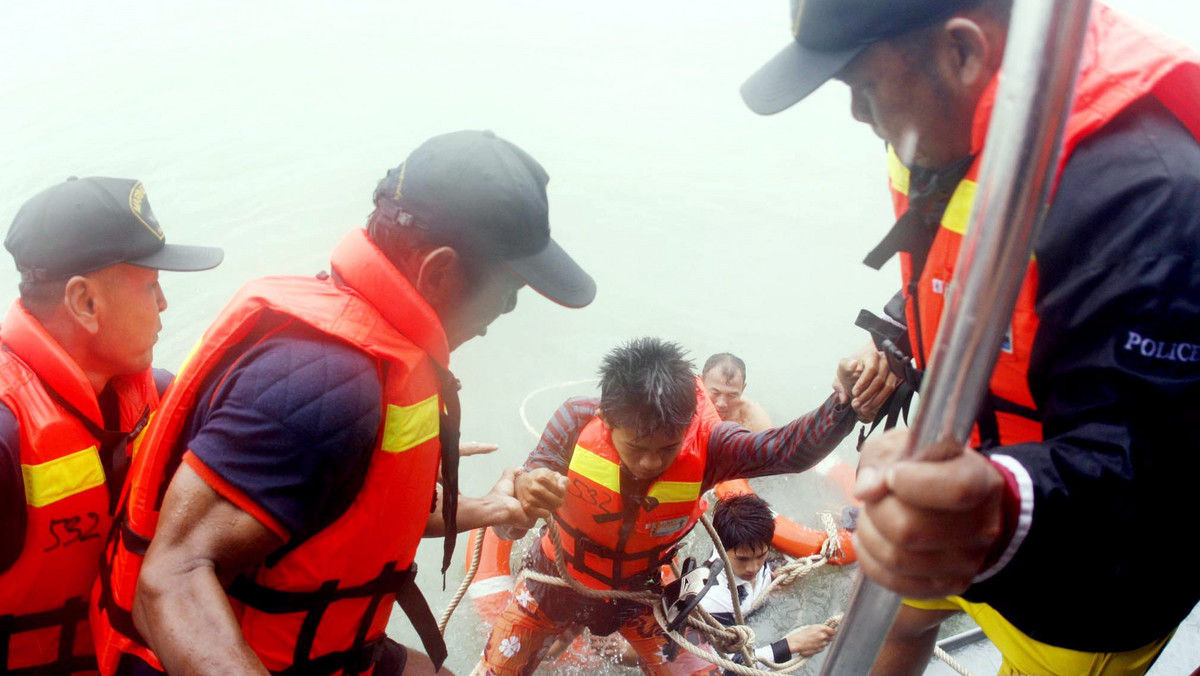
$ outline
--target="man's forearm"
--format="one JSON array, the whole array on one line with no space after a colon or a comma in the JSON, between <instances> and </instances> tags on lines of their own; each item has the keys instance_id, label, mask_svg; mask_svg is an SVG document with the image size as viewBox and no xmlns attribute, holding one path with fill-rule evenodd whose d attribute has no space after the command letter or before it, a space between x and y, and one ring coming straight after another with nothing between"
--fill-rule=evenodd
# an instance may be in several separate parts
<instances>
[{"instance_id":1,"label":"man's forearm","mask_svg":"<svg viewBox=\"0 0 1200 676\"><path fill-rule=\"evenodd\" d=\"M464 532L483 527L493 527L507 524L511 517L510 507L491 494L476 498L468 497L460 494L458 498L456 517L457 532ZM445 535L445 527L441 511L441 486L437 490L437 506L429 515L423 537L440 537Z\"/></svg>"},{"instance_id":2,"label":"man's forearm","mask_svg":"<svg viewBox=\"0 0 1200 676\"><path fill-rule=\"evenodd\" d=\"M706 486L732 478L746 478L776 474L801 472L814 466L835 449L841 441L854 427L855 417L849 406L838 405L834 394L819 407L784 426L754 434L743 428L723 424L716 427L710 439L709 454L709 466L706 470Z\"/></svg>"},{"instance_id":3,"label":"man's forearm","mask_svg":"<svg viewBox=\"0 0 1200 676\"><path fill-rule=\"evenodd\" d=\"M227 674L270 674L245 640L222 587L211 567L200 567L173 573L162 571L152 565L143 568L133 606L133 618L136 626L167 672L217 676Z\"/></svg>"}]
</instances>

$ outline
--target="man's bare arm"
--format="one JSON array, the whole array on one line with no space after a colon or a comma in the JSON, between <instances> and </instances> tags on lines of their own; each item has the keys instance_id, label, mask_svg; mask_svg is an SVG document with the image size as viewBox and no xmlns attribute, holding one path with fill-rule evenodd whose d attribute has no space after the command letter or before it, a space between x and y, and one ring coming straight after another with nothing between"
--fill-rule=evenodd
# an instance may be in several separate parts
<instances>
[{"instance_id":1,"label":"man's bare arm","mask_svg":"<svg viewBox=\"0 0 1200 676\"><path fill-rule=\"evenodd\" d=\"M507 526L519 529L529 529L534 523L536 519L527 516L520 503L514 496L514 480L516 473L512 468L504 470L500 479L488 494L479 498L473 498L459 495L456 522L458 531L462 532L486 526ZM437 490L437 505L427 521L424 537L439 537L444 535L445 528L441 512L442 487L438 485Z\"/></svg>"},{"instance_id":2,"label":"man's bare arm","mask_svg":"<svg viewBox=\"0 0 1200 676\"><path fill-rule=\"evenodd\" d=\"M161 516L142 568L132 609L135 624L168 673L204 675L245 674L269 674L245 640L224 591L238 574L250 571L284 542L277 533L212 489L188 464L183 463L170 483L164 501Z\"/></svg>"},{"instance_id":3,"label":"man's bare arm","mask_svg":"<svg viewBox=\"0 0 1200 676\"><path fill-rule=\"evenodd\" d=\"M956 614L957 611L920 609L902 604L871 672L871 676L918 676L924 673L933 654L941 622Z\"/></svg>"}]
</instances>

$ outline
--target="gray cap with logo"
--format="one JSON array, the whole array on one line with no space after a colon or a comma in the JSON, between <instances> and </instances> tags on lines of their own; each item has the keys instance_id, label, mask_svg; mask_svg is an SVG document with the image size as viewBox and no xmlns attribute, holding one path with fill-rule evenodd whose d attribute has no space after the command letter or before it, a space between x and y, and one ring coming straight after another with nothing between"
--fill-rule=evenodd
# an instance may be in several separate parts
<instances>
[{"instance_id":1,"label":"gray cap with logo","mask_svg":"<svg viewBox=\"0 0 1200 676\"><path fill-rule=\"evenodd\" d=\"M72 177L35 195L25 203L14 218L5 240L5 247L13 256L23 279L31 281L55 280L94 271L118 263L125 263L153 269L175 271L198 271L216 267L223 260L223 251L219 248L166 243L164 234L151 209L142 182L131 179L92 177L79 179Z\"/></svg>"}]
</instances>

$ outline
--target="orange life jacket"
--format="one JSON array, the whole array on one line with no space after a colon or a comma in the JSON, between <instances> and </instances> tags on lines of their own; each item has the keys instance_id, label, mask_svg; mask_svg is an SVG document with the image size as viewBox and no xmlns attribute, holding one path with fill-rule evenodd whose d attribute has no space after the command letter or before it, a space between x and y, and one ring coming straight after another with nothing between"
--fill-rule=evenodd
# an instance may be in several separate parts
<instances>
[{"instance_id":1,"label":"orange life jacket","mask_svg":"<svg viewBox=\"0 0 1200 676\"><path fill-rule=\"evenodd\" d=\"M709 436L720 418L707 396L701 381L697 378L697 408L676 459L649 488L645 501L627 503L620 491L621 462L609 430L598 417L592 419L581 431L569 465L567 497L555 515L562 542L568 570L577 581L592 589L628 588L648 581L661 565L670 559L676 544L695 524L704 510L701 493ZM555 548L548 534L542 536L541 549L552 561L555 557Z\"/></svg>"},{"instance_id":2,"label":"orange life jacket","mask_svg":"<svg viewBox=\"0 0 1200 676\"><path fill-rule=\"evenodd\" d=\"M1154 95L1196 136L1200 139L1200 111L1193 98L1200 89L1200 64L1190 51L1166 37L1130 21L1097 2L1093 8L1078 79L1074 106L1066 127L1055 183L1074 148L1140 98ZM956 262L974 200L983 147L994 103L998 78L993 78L975 111L972 135L973 162L949 200L918 280L914 281L913 256L901 251L901 268L907 302L906 315L919 368L923 368L933 345L944 306L945 292L954 277ZM1038 279L1037 262L1031 259L990 384L991 398L986 401L971 442L977 445L983 440L1005 445L1042 439L1040 417L1029 389L1027 373L1039 321L1035 309ZM898 218L908 211L909 170L889 148L889 182Z\"/></svg>"},{"instance_id":3,"label":"orange life jacket","mask_svg":"<svg viewBox=\"0 0 1200 676\"><path fill-rule=\"evenodd\" d=\"M113 378L109 385L118 395L121 432L105 430L97 396L81 368L17 301L12 305L0 331L0 400L13 412L19 427L19 455L24 482L26 521L25 539L18 559L0 575L0 671L7 673L95 673L96 665L91 634L87 624L87 596L98 574L100 553L111 526L110 488L101 455L130 444L159 400L151 372Z\"/></svg>"},{"instance_id":4,"label":"orange life jacket","mask_svg":"<svg viewBox=\"0 0 1200 676\"><path fill-rule=\"evenodd\" d=\"M161 665L134 629L130 612L138 575L171 475L186 450L185 425L194 404L225 355L240 351L299 322L358 348L377 362L383 384L382 423L363 484L349 508L336 521L298 544L291 543L248 576L239 577L226 592L245 639L269 671L299 674L370 673L395 598L418 624L437 626L413 583L413 560L432 505L439 466L443 376L448 359L448 345L436 314L359 229L347 236L332 255L333 278L274 277L254 281L244 287L206 333L181 370L135 458L123 504L122 523L105 551L108 573L97 587L92 615L102 673L115 673L123 653L132 653L159 669ZM426 643L433 659L440 662L446 652Z\"/></svg>"}]
</instances>

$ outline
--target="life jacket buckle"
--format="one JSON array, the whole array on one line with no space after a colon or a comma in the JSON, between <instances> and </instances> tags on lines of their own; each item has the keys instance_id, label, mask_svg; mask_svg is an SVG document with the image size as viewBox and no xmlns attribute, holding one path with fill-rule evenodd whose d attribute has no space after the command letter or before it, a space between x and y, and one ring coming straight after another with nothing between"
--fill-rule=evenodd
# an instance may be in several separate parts
<instances>
[{"instance_id":1,"label":"life jacket buckle","mask_svg":"<svg viewBox=\"0 0 1200 676\"><path fill-rule=\"evenodd\" d=\"M723 571L723 562L719 559L709 566L697 566L695 560L690 557L685 561L679 578L665 587L662 592L661 601L668 631L678 631L692 611L697 607L708 592L718 581L718 575Z\"/></svg>"}]
</instances>

